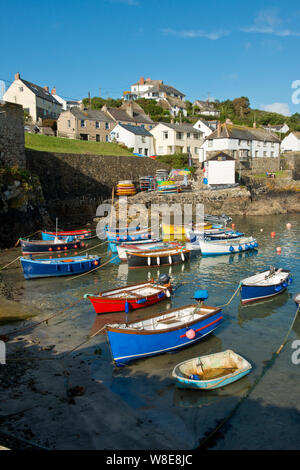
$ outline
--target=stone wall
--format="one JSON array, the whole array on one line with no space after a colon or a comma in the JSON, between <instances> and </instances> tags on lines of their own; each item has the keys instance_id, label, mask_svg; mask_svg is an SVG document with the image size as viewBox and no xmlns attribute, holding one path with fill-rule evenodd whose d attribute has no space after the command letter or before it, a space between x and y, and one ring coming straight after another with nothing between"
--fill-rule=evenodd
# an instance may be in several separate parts
<instances>
[{"instance_id":1,"label":"stone wall","mask_svg":"<svg viewBox=\"0 0 300 470\"><path fill-rule=\"evenodd\" d=\"M295 180L300 180L300 153L298 152L290 152L282 155L281 158L280 165L282 169L284 169L291 170L292 174L292 178Z\"/></svg>"},{"instance_id":2,"label":"stone wall","mask_svg":"<svg viewBox=\"0 0 300 470\"><path fill-rule=\"evenodd\" d=\"M20 168L25 168L24 130L23 106L7 102L1 103L0 101L0 166L16 166Z\"/></svg>"},{"instance_id":3,"label":"stone wall","mask_svg":"<svg viewBox=\"0 0 300 470\"><path fill-rule=\"evenodd\" d=\"M52 218L61 217L65 222L78 223L83 223L95 215L97 207L103 201L112 198L112 188L116 186L119 180L133 180L137 185L140 176L155 175L156 169L171 168L167 165L148 158L128 156L106 156L65 154L35 151L26 149L26 155L27 169L33 174L39 177L49 212Z\"/></svg>"}]
</instances>

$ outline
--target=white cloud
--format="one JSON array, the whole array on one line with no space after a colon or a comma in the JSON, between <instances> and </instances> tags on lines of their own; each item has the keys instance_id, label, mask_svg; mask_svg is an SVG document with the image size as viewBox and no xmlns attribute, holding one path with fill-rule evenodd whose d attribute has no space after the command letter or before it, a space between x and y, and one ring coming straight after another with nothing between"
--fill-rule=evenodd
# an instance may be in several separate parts
<instances>
[{"instance_id":1,"label":"white cloud","mask_svg":"<svg viewBox=\"0 0 300 470\"><path fill-rule=\"evenodd\" d=\"M174 30L170 28L166 28L161 31L166 35L172 35L187 38L206 38L212 40L217 40L229 34L229 31L221 30L213 31L209 32L202 30L186 30L180 31Z\"/></svg>"},{"instance_id":2,"label":"white cloud","mask_svg":"<svg viewBox=\"0 0 300 470\"><path fill-rule=\"evenodd\" d=\"M265 105L261 105L261 109L270 112L272 112L280 114L287 116L290 116L291 114L288 103L276 103L276 102L271 104Z\"/></svg>"},{"instance_id":3,"label":"white cloud","mask_svg":"<svg viewBox=\"0 0 300 470\"><path fill-rule=\"evenodd\" d=\"M254 24L250 26L241 28L241 31L249 33L255 33L272 34L281 37L296 36L300 36L300 31L296 31L282 27L283 21L279 15L279 9L273 8L259 11L254 21Z\"/></svg>"}]
</instances>

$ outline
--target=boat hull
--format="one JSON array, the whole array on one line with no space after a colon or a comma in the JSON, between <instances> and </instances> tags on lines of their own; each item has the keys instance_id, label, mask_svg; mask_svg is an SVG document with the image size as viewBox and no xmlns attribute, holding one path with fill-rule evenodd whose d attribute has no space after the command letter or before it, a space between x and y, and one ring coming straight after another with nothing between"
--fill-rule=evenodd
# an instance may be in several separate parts
<instances>
[{"instance_id":1,"label":"boat hull","mask_svg":"<svg viewBox=\"0 0 300 470\"><path fill-rule=\"evenodd\" d=\"M32 241L22 240L21 238L20 242L21 246L22 254L38 254L58 252L64 252L70 250L75 250L86 246L84 242L76 240L72 242L54 243L55 242L50 240L48 241L39 241L41 240Z\"/></svg>"},{"instance_id":2,"label":"boat hull","mask_svg":"<svg viewBox=\"0 0 300 470\"><path fill-rule=\"evenodd\" d=\"M107 333L112 355L116 366L123 366L135 360L164 353L176 351L196 343L214 331L221 323L224 320L220 309L210 316L193 322L192 327L195 332L195 338L189 339L186 334L189 325L187 324L178 328L167 331L149 332L150 331L141 332L120 330L107 326Z\"/></svg>"},{"instance_id":3,"label":"boat hull","mask_svg":"<svg viewBox=\"0 0 300 470\"><path fill-rule=\"evenodd\" d=\"M131 250L136 251L140 251L143 249L152 249L156 248L163 247L163 243L162 240L154 241L150 239L149 240L145 240L140 242L141 243L135 242L134 241L134 245L130 245L130 243L127 243L119 245L115 245L117 249L118 257L119 255L120 260L126 262L127 260L127 251Z\"/></svg>"},{"instance_id":4,"label":"boat hull","mask_svg":"<svg viewBox=\"0 0 300 470\"><path fill-rule=\"evenodd\" d=\"M182 263L190 259L190 251L186 250L184 251L167 254L157 255L152 255L150 252L146 255L142 255L139 253L127 252L127 260L129 269L142 268L148 267L147 268L163 266L170 266L170 265Z\"/></svg>"},{"instance_id":5,"label":"boat hull","mask_svg":"<svg viewBox=\"0 0 300 470\"><path fill-rule=\"evenodd\" d=\"M252 238L242 238L237 240L227 241L223 243L220 240L219 242L215 241L207 241L199 240L201 251L202 256L215 256L229 254L240 253L246 251L257 250L258 244L256 240Z\"/></svg>"},{"instance_id":6,"label":"boat hull","mask_svg":"<svg viewBox=\"0 0 300 470\"><path fill-rule=\"evenodd\" d=\"M248 286L242 284L241 289L241 300L242 304L244 304L270 298L285 292L290 282L290 278L288 275L287 279L277 284L266 286Z\"/></svg>"},{"instance_id":7,"label":"boat hull","mask_svg":"<svg viewBox=\"0 0 300 470\"><path fill-rule=\"evenodd\" d=\"M89 259L84 259L81 257L73 257L66 260L58 258L47 261L49 260L35 260L24 258L20 259L24 274L24 278L28 280L37 278L50 277L55 277L75 275L87 272L95 268L100 265L101 258L97 256L94 256Z\"/></svg>"},{"instance_id":8,"label":"boat hull","mask_svg":"<svg viewBox=\"0 0 300 470\"><path fill-rule=\"evenodd\" d=\"M149 296L145 299L126 300L120 299L107 299L96 296L95 297L89 296L89 299L93 305L94 309L97 314L109 313L120 312L125 312L127 308L130 311L150 306L159 302L168 299L166 293L162 293ZM127 301L127 306L125 305Z\"/></svg>"},{"instance_id":9,"label":"boat hull","mask_svg":"<svg viewBox=\"0 0 300 470\"><path fill-rule=\"evenodd\" d=\"M53 240L56 238L70 241L74 241L76 239L90 239L91 237L91 230L79 230L77 231L65 231L53 232L43 231L41 232L42 238L42 240Z\"/></svg>"}]
</instances>

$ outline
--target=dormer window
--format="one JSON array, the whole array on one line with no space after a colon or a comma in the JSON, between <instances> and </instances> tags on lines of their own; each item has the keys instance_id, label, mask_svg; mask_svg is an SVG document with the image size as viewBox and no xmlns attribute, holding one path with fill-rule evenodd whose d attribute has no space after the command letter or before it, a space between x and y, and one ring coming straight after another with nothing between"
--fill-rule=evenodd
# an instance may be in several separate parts
<instances>
[{"instance_id":1,"label":"dormer window","mask_svg":"<svg viewBox=\"0 0 300 470\"><path fill-rule=\"evenodd\" d=\"M22 92L24 91L24 88L23 87L19 87L19 91Z\"/></svg>"}]
</instances>

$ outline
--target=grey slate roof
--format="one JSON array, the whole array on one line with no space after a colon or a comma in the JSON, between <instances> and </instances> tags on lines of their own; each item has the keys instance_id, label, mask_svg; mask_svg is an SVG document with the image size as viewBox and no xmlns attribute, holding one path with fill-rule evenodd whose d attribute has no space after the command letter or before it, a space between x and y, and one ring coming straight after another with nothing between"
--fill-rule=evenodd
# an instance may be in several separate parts
<instances>
[{"instance_id":1,"label":"grey slate roof","mask_svg":"<svg viewBox=\"0 0 300 470\"><path fill-rule=\"evenodd\" d=\"M40 98L48 101L60 106L62 106L53 96L53 95L45 90L45 89L22 78L20 78L20 79L24 85L30 89L34 94Z\"/></svg>"},{"instance_id":2,"label":"grey slate roof","mask_svg":"<svg viewBox=\"0 0 300 470\"><path fill-rule=\"evenodd\" d=\"M164 92L168 94L173 94L181 96L185 96L184 94L173 87L168 85L163 84L159 84L154 86L144 93L153 92Z\"/></svg>"},{"instance_id":3,"label":"grey slate roof","mask_svg":"<svg viewBox=\"0 0 300 470\"><path fill-rule=\"evenodd\" d=\"M127 125L123 124L119 124L120 126L129 131L135 134L135 135L139 135L144 136L153 137L151 133L147 130L144 128L139 126Z\"/></svg>"},{"instance_id":4,"label":"grey slate roof","mask_svg":"<svg viewBox=\"0 0 300 470\"><path fill-rule=\"evenodd\" d=\"M132 117L127 113L125 109L121 108L108 107L107 110L113 117L115 121L122 121L152 124L153 123L152 119L145 114L140 113L133 111L133 117Z\"/></svg>"},{"instance_id":5,"label":"grey slate roof","mask_svg":"<svg viewBox=\"0 0 300 470\"><path fill-rule=\"evenodd\" d=\"M175 124L169 123L161 122L157 125L162 124L176 131L181 132L189 132L194 134L198 133L202 134L202 132L201 131L194 128L192 124L185 123L179 124L181 123L173 123Z\"/></svg>"},{"instance_id":6,"label":"grey slate roof","mask_svg":"<svg viewBox=\"0 0 300 470\"><path fill-rule=\"evenodd\" d=\"M228 138L242 140L253 140L280 143L280 139L275 135L263 129L251 128L241 126L237 126L233 125L223 124L221 128L220 136L218 136L218 129L216 130L205 139L208 140L212 140L220 138Z\"/></svg>"},{"instance_id":7,"label":"grey slate roof","mask_svg":"<svg viewBox=\"0 0 300 470\"><path fill-rule=\"evenodd\" d=\"M76 107L72 107L69 111L70 112L78 119L83 120L99 121L106 122L114 122L112 118L102 111L101 110L91 109L81 110L80 108Z\"/></svg>"}]
</instances>

